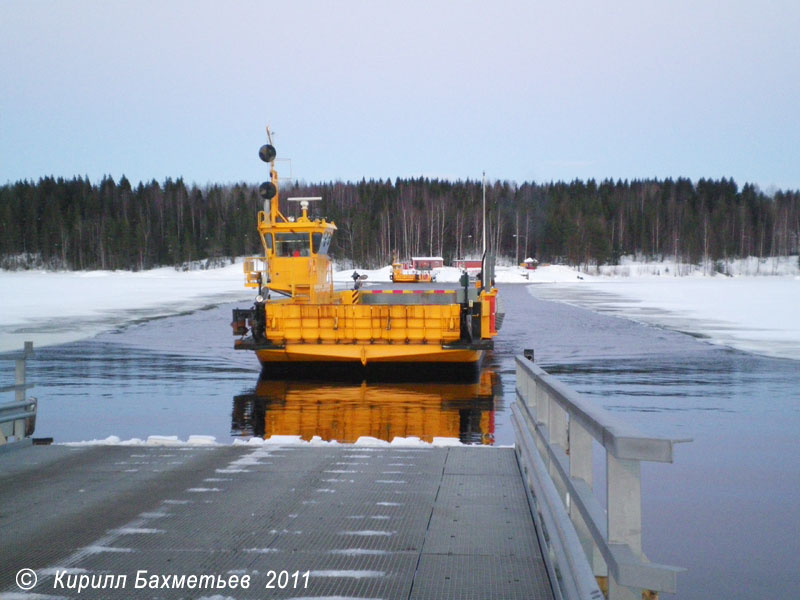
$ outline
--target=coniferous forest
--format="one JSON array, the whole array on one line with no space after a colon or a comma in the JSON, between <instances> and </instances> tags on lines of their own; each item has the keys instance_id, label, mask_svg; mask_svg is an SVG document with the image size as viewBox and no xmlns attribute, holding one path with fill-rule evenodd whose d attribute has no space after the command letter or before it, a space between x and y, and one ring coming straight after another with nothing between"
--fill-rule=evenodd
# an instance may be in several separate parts
<instances>
[{"instance_id":1,"label":"coniferous forest","mask_svg":"<svg viewBox=\"0 0 800 600\"><path fill-rule=\"evenodd\" d=\"M529 256L548 262L613 264L623 255L674 258L681 262L799 254L800 241L800 191L779 191L768 196L749 183L740 188L730 179L692 181L681 178L675 180L585 181L516 184L496 181L486 189L488 245L497 255L520 261ZM0 268L46 267L64 269L139 269L261 253L255 215L263 206L255 184L188 186L180 179L132 185L124 176L117 182L107 176L97 185L84 178L58 179L47 177L35 182L24 181L0 186ZM339 228L330 251L335 259L366 267L386 265L395 250L402 259L414 255L441 255L447 260L480 254L482 223L482 190L481 181L449 181L423 178L282 186L282 211L287 216L294 213L284 200L292 196L322 196L323 200L312 205L312 214L334 220Z\"/></svg>"}]
</instances>

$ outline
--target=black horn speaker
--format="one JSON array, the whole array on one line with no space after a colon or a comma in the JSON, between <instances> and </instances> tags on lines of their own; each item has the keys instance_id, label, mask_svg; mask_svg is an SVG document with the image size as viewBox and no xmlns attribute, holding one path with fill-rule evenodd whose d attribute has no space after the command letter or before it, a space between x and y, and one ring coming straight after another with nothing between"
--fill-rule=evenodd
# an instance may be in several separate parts
<instances>
[{"instance_id":1,"label":"black horn speaker","mask_svg":"<svg viewBox=\"0 0 800 600\"><path fill-rule=\"evenodd\" d=\"M277 191L276 186L271 182L263 182L259 187L259 194L263 200L267 200L271 199L276 195Z\"/></svg>"},{"instance_id":2,"label":"black horn speaker","mask_svg":"<svg viewBox=\"0 0 800 600\"><path fill-rule=\"evenodd\" d=\"M265 144L260 147L259 152L259 156L261 160L268 163L272 161L276 158L276 151L275 147L270 144Z\"/></svg>"}]
</instances>

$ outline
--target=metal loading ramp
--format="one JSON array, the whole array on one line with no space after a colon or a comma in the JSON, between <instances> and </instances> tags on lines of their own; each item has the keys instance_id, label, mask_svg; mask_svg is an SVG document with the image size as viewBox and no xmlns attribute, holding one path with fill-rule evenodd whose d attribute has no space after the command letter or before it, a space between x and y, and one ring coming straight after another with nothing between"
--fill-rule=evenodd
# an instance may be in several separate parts
<instances>
[{"instance_id":1,"label":"metal loading ramp","mask_svg":"<svg viewBox=\"0 0 800 600\"><path fill-rule=\"evenodd\" d=\"M38 584L28 593L49 596L113 599L118 598L302 598L327 597L406 599L554 598L513 448L450 447L446 448L275 445L194 447L174 446L30 447L5 455L0 472L0 594L19 594L14 578L19 569L30 568L38 574ZM160 576L178 575L251 576L249 589L133 589L137 572ZM126 589L53 589L59 569L74 576L127 575ZM308 572L308 585L266 589L269 571Z\"/></svg>"}]
</instances>

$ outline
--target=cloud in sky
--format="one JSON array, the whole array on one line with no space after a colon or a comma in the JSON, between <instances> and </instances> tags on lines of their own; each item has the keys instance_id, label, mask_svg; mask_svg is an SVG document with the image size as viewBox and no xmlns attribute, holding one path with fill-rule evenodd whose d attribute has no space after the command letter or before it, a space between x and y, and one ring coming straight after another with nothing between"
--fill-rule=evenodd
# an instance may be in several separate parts
<instances>
[{"instance_id":1,"label":"cloud in sky","mask_svg":"<svg viewBox=\"0 0 800 600\"><path fill-rule=\"evenodd\" d=\"M275 129L279 156L291 158L293 175L307 181L434 175L475 179L484 168L490 177L509 180L688 176L692 178L731 176L742 182L800 188L800 120L796 106L800 91L800 5L793 2L548 3L540 2L363 1L249 2L21 2L0 2L0 182L48 175L127 176L134 181L182 176L195 183L261 180L266 172L256 156L267 122Z\"/></svg>"}]
</instances>

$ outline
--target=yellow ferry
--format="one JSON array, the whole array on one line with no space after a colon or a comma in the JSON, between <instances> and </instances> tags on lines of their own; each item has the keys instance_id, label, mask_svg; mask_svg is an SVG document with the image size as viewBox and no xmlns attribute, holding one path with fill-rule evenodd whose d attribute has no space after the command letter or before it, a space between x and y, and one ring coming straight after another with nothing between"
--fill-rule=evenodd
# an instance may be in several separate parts
<instances>
[{"instance_id":1,"label":"yellow ferry","mask_svg":"<svg viewBox=\"0 0 800 600\"><path fill-rule=\"evenodd\" d=\"M493 347L492 339L497 335L497 290L490 285L492 268L486 260L481 281L471 285L465 273L456 289L361 289L362 278L356 278L352 289L335 291L328 249L337 227L333 222L309 215L309 204L322 198L288 198L288 205L299 204L300 215L286 217L280 210L279 178L275 167L276 150L268 127L268 143L259 149L259 157L270 165L270 181L261 184L259 191L265 203L257 218L257 227L264 250L264 256L248 258L244 261L245 286L259 290L254 306L249 309L234 309L232 326L236 340L235 349L254 350L265 371L278 376L294 373L298 369L355 366L359 368L403 365L478 365L486 351Z\"/></svg>"},{"instance_id":2,"label":"yellow ferry","mask_svg":"<svg viewBox=\"0 0 800 600\"><path fill-rule=\"evenodd\" d=\"M406 270L406 265L395 257L392 263L392 271L390 275L392 281L396 283L431 283L434 279L430 271L421 271L416 269Z\"/></svg>"}]
</instances>

